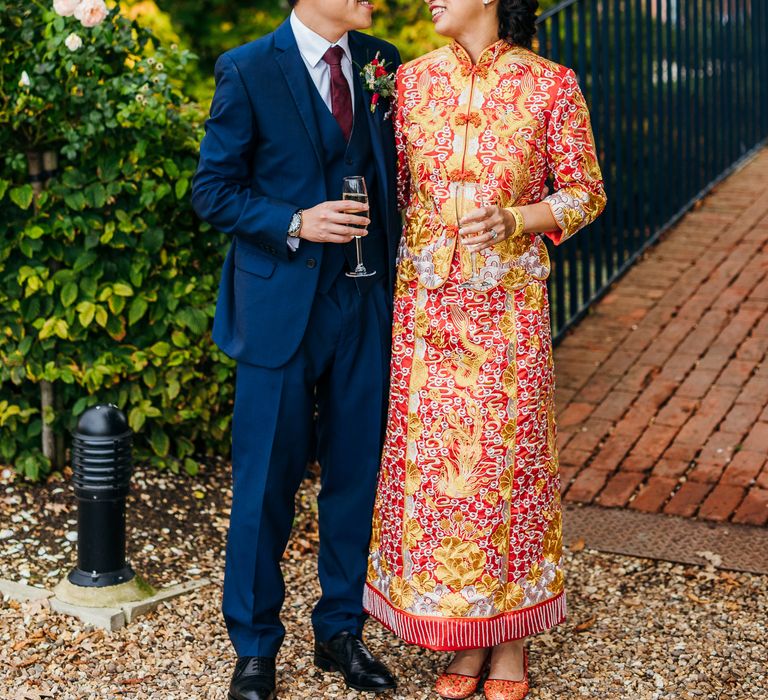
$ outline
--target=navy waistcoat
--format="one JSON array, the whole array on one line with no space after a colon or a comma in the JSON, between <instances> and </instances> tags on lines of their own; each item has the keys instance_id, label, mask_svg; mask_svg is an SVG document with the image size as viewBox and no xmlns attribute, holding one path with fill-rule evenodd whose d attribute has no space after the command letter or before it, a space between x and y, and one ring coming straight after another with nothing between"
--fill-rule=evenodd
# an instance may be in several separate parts
<instances>
[{"instance_id":1,"label":"navy waistcoat","mask_svg":"<svg viewBox=\"0 0 768 700\"><path fill-rule=\"evenodd\" d=\"M363 293L375 279L384 278L387 264L387 251L378 196L379 192L368 118L365 112L367 108L360 91L359 85L355 85L355 110L353 128L349 142L345 140L340 127L309 77L307 76L313 104L322 143L325 179L329 200L342 200L342 186L344 177L361 175L365 177L369 200L371 223L366 237L361 240L364 264L368 270L377 272L376 278L357 279L358 289ZM318 285L319 292L327 292L342 270L354 269L356 262L355 241L345 245L325 244Z\"/></svg>"}]
</instances>

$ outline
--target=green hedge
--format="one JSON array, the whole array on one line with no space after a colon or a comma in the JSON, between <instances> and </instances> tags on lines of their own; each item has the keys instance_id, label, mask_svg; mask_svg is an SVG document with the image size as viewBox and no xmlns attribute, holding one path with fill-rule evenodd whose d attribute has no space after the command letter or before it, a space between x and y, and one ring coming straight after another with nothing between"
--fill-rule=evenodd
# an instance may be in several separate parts
<instances>
[{"instance_id":1,"label":"green hedge","mask_svg":"<svg viewBox=\"0 0 768 700\"><path fill-rule=\"evenodd\" d=\"M13 464L26 477L33 480L63 465L62 446L79 413L97 402L112 401L126 411L132 428L138 432L138 455L160 467L196 471L199 456L226 452L231 409L233 365L211 343L209 330L226 238L196 221L187 194L196 163L203 113L181 93L182 77L194 57L176 47L159 47L151 34L113 10L102 24L87 29L74 18L55 15L48 2L0 2L0 219L3 223L0 263L0 461ZM30 182L30 171L43 154L58 156L59 168L45 183ZM58 450L42 452L41 441L44 424L58 437ZM41 405L41 390L50 384L54 400ZM74 32L83 45L73 50L64 42Z\"/></svg>"}]
</instances>

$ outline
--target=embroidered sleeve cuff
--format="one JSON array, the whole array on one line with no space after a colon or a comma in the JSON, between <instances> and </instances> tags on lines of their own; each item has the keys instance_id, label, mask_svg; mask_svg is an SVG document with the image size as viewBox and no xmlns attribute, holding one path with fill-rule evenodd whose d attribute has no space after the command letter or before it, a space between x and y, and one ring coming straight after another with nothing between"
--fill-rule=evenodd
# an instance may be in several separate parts
<instances>
[{"instance_id":1,"label":"embroidered sleeve cuff","mask_svg":"<svg viewBox=\"0 0 768 700\"><path fill-rule=\"evenodd\" d=\"M555 220L560 228L560 232L549 232L545 234L558 244L565 240L593 221L599 211L603 207L597 207L592 205L593 196L575 188L565 188L546 197L543 201L549 205Z\"/></svg>"}]
</instances>

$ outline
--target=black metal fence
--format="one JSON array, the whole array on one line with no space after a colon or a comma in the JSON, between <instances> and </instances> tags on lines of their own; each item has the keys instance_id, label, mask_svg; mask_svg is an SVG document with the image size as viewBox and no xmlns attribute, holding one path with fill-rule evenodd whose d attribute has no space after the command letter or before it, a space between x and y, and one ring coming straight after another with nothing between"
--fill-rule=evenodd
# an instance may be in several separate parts
<instances>
[{"instance_id":1,"label":"black metal fence","mask_svg":"<svg viewBox=\"0 0 768 700\"><path fill-rule=\"evenodd\" d=\"M550 287L554 339L558 340L663 231L681 217L696 201L768 138L768 0L568 0L539 17L539 53L575 69L588 102L609 199L605 213L596 223L559 247L550 246L553 265Z\"/></svg>"}]
</instances>

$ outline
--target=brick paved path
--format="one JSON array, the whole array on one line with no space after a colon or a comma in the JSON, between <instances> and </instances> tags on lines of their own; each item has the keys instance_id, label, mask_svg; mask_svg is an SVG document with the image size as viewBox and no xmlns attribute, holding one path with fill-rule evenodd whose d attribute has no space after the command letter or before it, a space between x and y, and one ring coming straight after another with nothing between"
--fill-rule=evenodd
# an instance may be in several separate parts
<instances>
[{"instance_id":1,"label":"brick paved path","mask_svg":"<svg viewBox=\"0 0 768 700\"><path fill-rule=\"evenodd\" d=\"M768 263L768 148L722 184L644 256L555 350L563 493L566 501L760 525L768 521Z\"/></svg>"}]
</instances>

